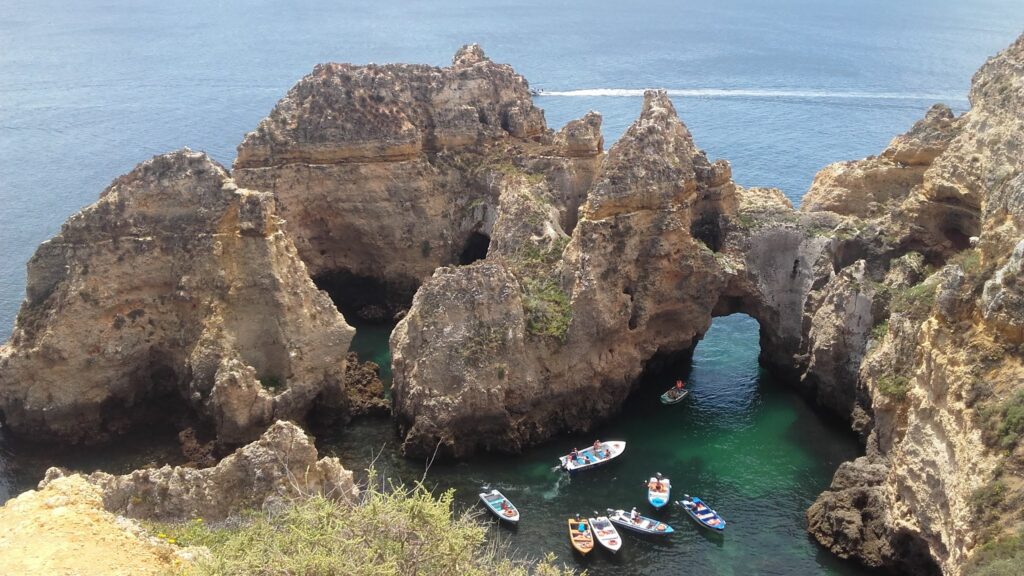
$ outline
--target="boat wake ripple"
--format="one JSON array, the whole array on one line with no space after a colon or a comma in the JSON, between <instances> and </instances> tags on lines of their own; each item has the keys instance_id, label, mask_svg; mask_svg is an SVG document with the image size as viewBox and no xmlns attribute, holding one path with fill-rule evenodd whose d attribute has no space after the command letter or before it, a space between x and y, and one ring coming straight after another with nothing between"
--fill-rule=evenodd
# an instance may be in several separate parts
<instances>
[{"instance_id":1,"label":"boat wake ripple","mask_svg":"<svg viewBox=\"0 0 1024 576\"><path fill-rule=\"evenodd\" d=\"M745 98L768 99L838 99L861 100L906 100L957 103L965 103L968 99L963 95L928 93L834 91L820 90L730 89L699 88L701 89L666 89L667 93L671 96L703 98ZM541 97L638 97L644 95L645 89L600 88L559 91L537 90L534 95Z\"/></svg>"}]
</instances>

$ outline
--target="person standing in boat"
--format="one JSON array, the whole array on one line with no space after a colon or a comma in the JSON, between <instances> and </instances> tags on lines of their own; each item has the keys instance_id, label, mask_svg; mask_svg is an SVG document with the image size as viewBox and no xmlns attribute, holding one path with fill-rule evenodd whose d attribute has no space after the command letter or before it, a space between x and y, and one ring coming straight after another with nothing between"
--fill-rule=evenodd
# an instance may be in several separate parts
<instances>
[{"instance_id":1,"label":"person standing in boat","mask_svg":"<svg viewBox=\"0 0 1024 576\"><path fill-rule=\"evenodd\" d=\"M570 460L573 462L579 462L580 458L579 452L577 448L574 447L570 454Z\"/></svg>"},{"instance_id":2,"label":"person standing in boat","mask_svg":"<svg viewBox=\"0 0 1024 576\"><path fill-rule=\"evenodd\" d=\"M595 457L599 459L603 458L602 454L602 450L603 446L600 440L596 439L593 445L593 450Z\"/></svg>"},{"instance_id":3,"label":"person standing in boat","mask_svg":"<svg viewBox=\"0 0 1024 576\"><path fill-rule=\"evenodd\" d=\"M678 398L684 391L685 383L681 380L677 380L672 390L672 398Z\"/></svg>"}]
</instances>

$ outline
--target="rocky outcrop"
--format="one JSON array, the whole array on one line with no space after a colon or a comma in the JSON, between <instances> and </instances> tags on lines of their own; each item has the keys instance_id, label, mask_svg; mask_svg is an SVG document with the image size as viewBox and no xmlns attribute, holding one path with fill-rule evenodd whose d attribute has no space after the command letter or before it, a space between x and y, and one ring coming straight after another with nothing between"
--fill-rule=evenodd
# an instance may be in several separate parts
<instances>
[{"instance_id":1,"label":"rocky outcrop","mask_svg":"<svg viewBox=\"0 0 1024 576\"><path fill-rule=\"evenodd\" d=\"M39 491L29 491L7 502L0 510L0 573L24 576L78 575L85 576L155 576L174 572L183 566L182 558L187 552L148 535L136 522L112 514L103 509L103 500L99 489L78 476L54 480Z\"/></svg>"},{"instance_id":2,"label":"rocky outcrop","mask_svg":"<svg viewBox=\"0 0 1024 576\"><path fill-rule=\"evenodd\" d=\"M439 270L423 285L393 337L395 410L409 454L440 452L460 456L481 449L516 450L561 431L586 428L617 410L649 358L689 350L716 315L744 311L761 322L762 363L789 373L816 402L847 419L865 440L869 459L847 466L811 513L811 531L831 550L874 566L913 572L958 574L979 540L971 494L993 480L1003 457L984 443L979 414L998 414L1019 387L1020 298L1017 289L1023 199L1020 150L1024 38L979 71L972 92L972 110L959 119L940 105L876 158L825 168L797 213L772 190L738 188L731 182L727 162L709 162L697 149L663 93L647 93L641 116L605 157L571 228L558 218L546 186L506 186L499 194L491 249L484 264Z\"/></svg>"},{"instance_id":3,"label":"rocky outcrop","mask_svg":"<svg viewBox=\"0 0 1024 576\"><path fill-rule=\"evenodd\" d=\"M648 92L640 117L608 153L580 211L577 226L566 231L549 199L558 196L541 183L507 187L501 194L487 261L469 267L441 269L421 287L408 314L392 336L395 412L404 431L406 453L432 453L439 444L443 454L465 455L479 448L515 451L564 430L584 430L617 410L651 357L689 351L716 315L742 311L761 319L763 356L767 364L791 367L798 376L808 370L806 307L811 295L833 277L839 245L820 233L837 227L844 219L832 214L797 214L778 191L737 188L724 161L711 162L701 153L664 92ZM843 380L808 377L806 387L837 411L850 418L853 394L840 389L856 376L855 364ZM825 343L823 334L816 341L837 360L855 343ZM873 323L868 317L854 330L861 338ZM832 369L820 359L808 374Z\"/></svg>"},{"instance_id":4,"label":"rocky outcrop","mask_svg":"<svg viewBox=\"0 0 1024 576\"><path fill-rule=\"evenodd\" d=\"M311 438L293 423L278 420L256 441L240 448L212 467L201 469L164 466L160 468L137 470L129 474L117 476L98 471L87 476L75 475L68 477L60 469L50 468L40 486L41 490L52 484L82 478L99 490L104 508L110 512L132 518L178 521L196 518L219 520L246 510L267 508L297 498L317 494L340 500L354 501L359 492L352 479L352 473L343 468L337 458L327 457L319 460Z\"/></svg>"},{"instance_id":5,"label":"rocky outcrop","mask_svg":"<svg viewBox=\"0 0 1024 576\"><path fill-rule=\"evenodd\" d=\"M922 183L925 172L935 159L944 151L958 131L958 123L947 105L937 104L929 110L924 119L916 123L909 132L894 139L880 157L871 157L863 160L842 162L830 165L819 172L802 200L802 209L807 212L830 211L861 217L878 217L897 206L907 198L911 190Z\"/></svg>"},{"instance_id":6,"label":"rocky outcrop","mask_svg":"<svg viewBox=\"0 0 1024 576\"><path fill-rule=\"evenodd\" d=\"M7 430L35 440L98 442L124 431L131 425L188 415L211 427L224 444L236 444L253 439L278 418L302 419L318 402L330 411L344 408L343 383L346 350L353 333L327 297L312 284L291 240L284 234L271 195L238 188L223 168L204 155L186 150L152 158L113 182L96 202L68 220L58 235L42 244L29 263L26 296L11 338L0 350L0 407Z\"/></svg>"},{"instance_id":7,"label":"rocky outcrop","mask_svg":"<svg viewBox=\"0 0 1024 576\"><path fill-rule=\"evenodd\" d=\"M1020 470L1022 458L1013 438L999 435L1014 426L1006 420L1023 382L1020 321L1024 311L1017 287L1024 219L1024 159L1018 154L1024 142L1024 36L978 71L971 92L971 110L955 121L934 111L907 136L894 142L887 156L909 165L927 166L919 181L894 207L893 216L860 223L860 227L885 230L891 251L916 250L892 263L880 289L887 294L886 321L875 328L858 375L862 409L872 417L866 449L873 463L871 477L837 473L833 490L822 495L809 512L811 534L836 553L908 573L961 574L978 545L1001 537L1021 521L1019 508L1002 504L1024 498L1024 484L1012 470ZM928 277L921 262L946 263ZM871 522L856 523L863 510L872 512ZM945 146L927 146L917 141L946 141ZM937 130L918 130L938 119Z\"/></svg>"},{"instance_id":8,"label":"rocky outcrop","mask_svg":"<svg viewBox=\"0 0 1024 576\"><path fill-rule=\"evenodd\" d=\"M600 118L596 113L568 126L555 139L545 124L543 113L532 104L527 82L509 66L492 62L477 45L468 45L458 52L449 68L405 64L356 66L348 64L322 64L296 85L239 147L233 175L241 186L272 192L276 196L289 230L311 274L345 306L357 311L370 305L383 309L388 317L407 306L418 284L441 265L470 262L485 253L498 202L496 180L525 170L539 178L582 180L584 189L594 161L601 155ZM574 212L578 202L568 185L562 205Z\"/></svg>"},{"instance_id":9,"label":"rocky outcrop","mask_svg":"<svg viewBox=\"0 0 1024 576\"><path fill-rule=\"evenodd\" d=\"M384 395L384 385L380 377L380 368L376 363L369 361L361 362L356 353L350 352L347 359L347 367L345 375L345 391L347 398L348 411L353 417L370 415L383 416L390 414L390 405Z\"/></svg>"},{"instance_id":10,"label":"rocky outcrop","mask_svg":"<svg viewBox=\"0 0 1024 576\"><path fill-rule=\"evenodd\" d=\"M1024 499L1024 483L1005 470L1024 470L1013 421L1023 379L1021 270L1024 257L1024 37L983 67L974 79L971 110L959 118L939 105L877 157L829 166L817 176L799 212L775 189L737 187L727 161L711 161L699 150L664 92L648 91L638 119L605 155L598 114L591 113L553 133L532 103L525 80L472 45L459 50L450 67L323 64L296 85L240 147L234 176L244 191L206 158L186 152L155 159L118 181L39 252L30 265L28 296L11 341L0 350L0 395L5 419L14 430L77 440L105 435L142 416L136 409L172 397L214 426L224 440L244 439L276 417L302 417L316 401L344 407L342 372L350 331L306 276L307 270L345 306L367 320L404 316L392 336L394 406L406 454L464 456L479 450L516 451L562 432L584 430L617 412L650 360L690 352L716 315L745 311L761 323L761 363L784 373L821 406L849 421L865 441L866 457L845 465L808 515L812 535L839 555L904 573L960 575L976 546L1010 528L1019 512L1008 506L981 511L972 499L979 490ZM121 478L97 476L118 510L140 505L133 494L161 495L139 514L182 516L199 510L159 491L206 493L210 484L242 475L234 462L219 472L152 471Z\"/></svg>"}]
</instances>

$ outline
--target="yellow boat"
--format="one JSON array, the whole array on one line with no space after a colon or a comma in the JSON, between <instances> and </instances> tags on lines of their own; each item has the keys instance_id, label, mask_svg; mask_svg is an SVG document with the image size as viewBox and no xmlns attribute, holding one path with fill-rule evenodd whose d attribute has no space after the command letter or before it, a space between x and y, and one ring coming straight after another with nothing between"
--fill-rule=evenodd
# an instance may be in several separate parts
<instances>
[{"instance_id":1,"label":"yellow boat","mask_svg":"<svg viewBox=\"0 0 1024 576\"><path fill-rule=\"evenodd\" d=\"M592 531L588 522L586 519L574 518L576 519L568 519L568 524L569 534L572 546L582 555L588 554L594 548L594 540ZM582 525L583 530L580 529Z\"/></svg>"}]
</instances>

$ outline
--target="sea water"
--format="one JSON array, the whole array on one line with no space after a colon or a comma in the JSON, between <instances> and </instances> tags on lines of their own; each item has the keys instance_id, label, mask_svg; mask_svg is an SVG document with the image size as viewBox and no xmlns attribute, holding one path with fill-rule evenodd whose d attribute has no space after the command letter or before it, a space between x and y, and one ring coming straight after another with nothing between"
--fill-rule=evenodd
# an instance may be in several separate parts
<instances>
[{"instance_id":1,"label":"sea water","mask_svg":"<svg viewBox=\"0 0 1024 576\"><path fill-rule=\"evenodd\" d=\"M320 438L321 452L340 456L345 465L365 478L365 470L373 465L377 474L413 483L426 475L426 484L433 488L456 488L458 509L480 508L477 495L485 485L501 490L521 511L521 523L514 529L493 525L491 536L513 551L536 558L553 551L561 561L596 574L812 575L817 574L850 575L868 573L825 552L806 532L805 511L828 483L840 462L857 457L859 446L847 427L816 414L802 397L758 367L758 321L739 314L717 319L695 350L693 359L645 377L620 414L590 434L560 437L519 455L485 455L459 463L432 463L428 470L424 459L403 459L397 452L400 441L390 420L362 419ZM638 538L623 533L623 549L614 557L599 548L583 559L570 548L565 520L575 515L635 506L643 514L666 521L676 532L667 538ZM671 479L673 500L688 493L706 500L729 523L723 535L699 527L674 503L658 512L646 502L646 481L658 471ZM556 469L559 456L594 443L594 439L628 441L625 453L605 466L569 475ZM686 379L689 396L677 405L663 406L658 397L679 378ZM373 331L366 344L357 339L359 346L373 347Z\"/></svg>"}]
</instances>

